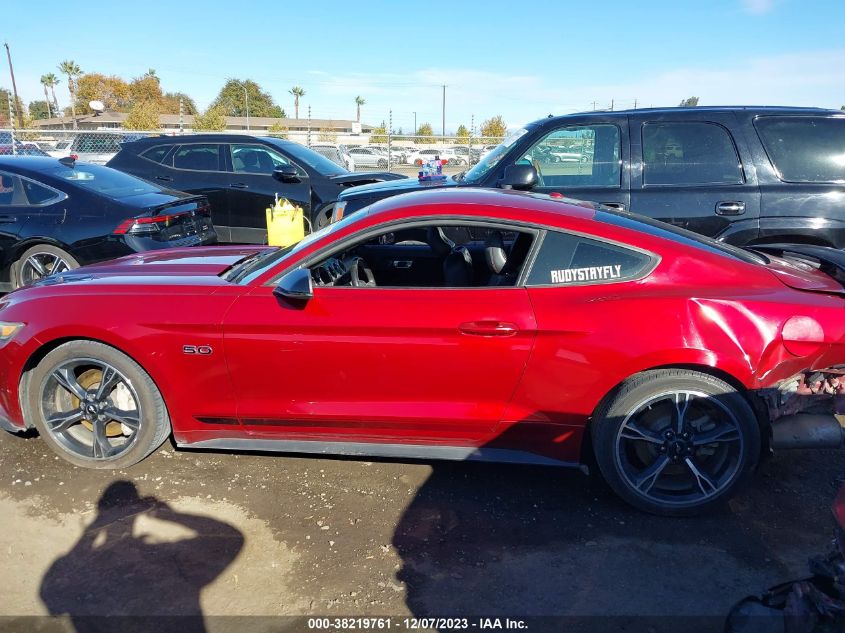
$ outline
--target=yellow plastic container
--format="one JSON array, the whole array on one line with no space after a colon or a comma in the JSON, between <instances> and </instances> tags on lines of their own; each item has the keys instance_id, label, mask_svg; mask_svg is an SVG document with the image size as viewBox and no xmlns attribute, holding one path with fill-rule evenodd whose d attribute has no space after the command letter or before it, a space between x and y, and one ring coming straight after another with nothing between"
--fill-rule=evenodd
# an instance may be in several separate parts
<instances>
[{"instance_id":1,"label":"yellow plastic container","mask_svg":"<svg viewBox=\"0 0 845 633\"><path fill-rule=\"evenodd\" d=\"M268 245L286 247L301 241L305 234L305 222L302 208L294 206L286 199L277 198L274 206L266 209L266 219L268 235Z\"/></svg>"}]
</instances>

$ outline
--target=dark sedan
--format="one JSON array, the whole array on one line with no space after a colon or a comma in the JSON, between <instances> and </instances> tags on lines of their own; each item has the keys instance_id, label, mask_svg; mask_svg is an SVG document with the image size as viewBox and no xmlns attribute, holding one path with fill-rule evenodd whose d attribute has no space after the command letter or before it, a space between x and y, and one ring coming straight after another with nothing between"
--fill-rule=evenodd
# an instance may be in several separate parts
<instances>
[{"instance_id":1,"label":"dark sedan","mask_svg":"<svg viewBox=\"0 0 845 633\"><path fill-rule=\"evenodd\" d=\"M127 174L102 166L76 162L71 158L0 156L0 291L8 291L46 276L84 265L143 251L173 247L215 243L217 239L211 223L207 198L166 189Z\"/></svg>"},{"instance_id":2,"label":"dark sedan","mask_svg":"<svg viewBox=\"0 0 845 633\"><path fill-rule=\"evenodd\" d=\"M303 208L316 229L329 222L332 205L342 190L349 187L406 177L388 172L352 173L323 156L300 144L278 138L223 134L204 134L199 135L168 137L151 137L123 144L117 155L108 162L108 166L179 190L207 196L211 205L213 222L220 240L224 242L266 244L266 226L265 209L273 204L276 194Z\"/></svg>"}]
</instances>

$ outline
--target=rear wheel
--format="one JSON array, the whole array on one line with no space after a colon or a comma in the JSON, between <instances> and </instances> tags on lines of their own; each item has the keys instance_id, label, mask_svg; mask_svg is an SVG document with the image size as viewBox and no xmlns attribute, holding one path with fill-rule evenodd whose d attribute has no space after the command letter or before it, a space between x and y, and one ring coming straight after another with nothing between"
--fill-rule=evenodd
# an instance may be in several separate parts
<instances>
[{"instance_id":1,"label":"rear wheel","mask_svg":"<svg viewBox=\"0 0 845 633\"><path fill-rule=\"evenodd\" d=\"M14 265L14 284L16 288L33 283L45 277L79 267L79 263L70 254L59 248L51 245L41 244L32 247L25 251L18 261Z\"/></svg>"},{"instance_id":2,"label":"rear wheel","mask_svg":"<svg viewBox=\"0 0 845 633\"><path fill-rule=\"evenodd\" d=\"M388 165L388 161L384 159L380 159L379 161L378 159L377 166L380 168L386 168Z\"/></svg>"},{"instance_id":3,"label":"rear wheel","mask_svg":"<svg viewBox=\"0 0 845 633\"><path fill-rule=\"evenodd\" d=\"M124 468L140 461L163 443L171 430L163 399L149 375L133 360L114 348L94 341L72 341L54 349L31 371L25 396L26 413L50 448L66 460L78 466L93 468Z\"/></svg>"},{"instance_id":4,"label":"rear wheel","mask_svg":"<svg viewBox=\"0 0 845 633\"><path fill-rule=\"evenodd\" d=\"M638 508L661 515L683 516L702 513L727 500L754 470L760 454L760 429L749 402L728 383L707 374L685 370L653 370L636 375L624 383L595 413L592 430L596 459L603 476L618 495Z\"/></svg>"}]
</instances>

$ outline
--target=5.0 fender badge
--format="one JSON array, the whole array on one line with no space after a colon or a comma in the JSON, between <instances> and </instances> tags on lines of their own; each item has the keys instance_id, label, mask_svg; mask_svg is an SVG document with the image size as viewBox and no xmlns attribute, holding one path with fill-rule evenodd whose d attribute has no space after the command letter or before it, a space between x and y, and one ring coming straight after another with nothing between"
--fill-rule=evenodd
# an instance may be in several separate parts
<instances>
[{"instance_id":1,"label":"5.0 fender badge","mask_svg":"<svg viewBox=\"0 0 845 633\"><path fill-rule=\"evenodd\" d=\"M201 345L197 346L193 345L183 345L183 353L189 355L209 355L213 353L212 347L207 345Z\"/></svg>"}]
</instances>

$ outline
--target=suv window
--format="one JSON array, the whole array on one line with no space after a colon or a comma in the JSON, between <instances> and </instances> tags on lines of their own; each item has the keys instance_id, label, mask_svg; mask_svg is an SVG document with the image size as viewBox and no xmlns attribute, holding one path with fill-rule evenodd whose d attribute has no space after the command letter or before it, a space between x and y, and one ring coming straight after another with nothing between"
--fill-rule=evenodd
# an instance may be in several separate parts
<instances>
[{"instance_id":1,"label":"suv window","mask_svg":"<svg viewBox=\"0 0 845 633\"><path fill-rule=\"evenodd\" d=\"M193 144L180 146L174 156L174 167L182 169L209 171L219 171L219 145L215 144Z\"/></svg>"},{"instance_id":2,"label":"suv window","mask_svg":"<svg viewBox=\"0 0 845 633\"><path fill-rule=\"evenodd\" d=\"M684 122L680 123L646 123L642 129L643 165L643 181L645 185L693 185L716 184L741 184L744 180L739 158L731 136L725 128L715 123L703 122Z\"/></svg>"},{"instance_id":3,"label":"suv window","mask_svg":"<svg viewBox=\"0 0 845 633\"><path fill-rule=\"evenodd\" d=\"M588 126L569 126L556 129L544 137L530 148L517 163L528 163L534 166L540 179L539 185L543 187L563 187L570 188L587 187L616 188L620 187L621 171L620 154L621 150L620 129L614 124L597 124Z\"/></svg>"},{"instance_id":4,"label":"suv window","mask_svg":"<svg viewBox=\"0 0 845 633\"><path fill-rule=\"evenodd\" d=\"M140 154L143 157L157 163L162 163L171 146L165 145L159 145L146 150Z\"/></svg>"},{"instance_id":5,"label":"suv window","mask_svg":"<svg viewBox=\"0 0 845 633\"><path fill-rule=\"evenodd\" d=\"M845 181L845 117L767 117L758 118L754 123L765 149L781 180L792 182L816 182L821 183Z\"/></svg>"},{"instance_id":6,"label":"suv window","mask_svg":"<svg viewBox=\"0 0 845 633\"><path fill-rule=\"evenodd\" d=\"M269 175L279 166L292 164L287 158L267 147L255 144L231 144L231 151L233 171L237 173L248 173Z\"/></svg>"},{"instance_id":7,"label":"suv window","mask_svg":"<svg viewBox=\"0 0 845 633\"><path fill-rule=\"evenodd\" d=\"M580 236L554 231L547 231L526 282L528 286L557 285L585 285L626 281L639 277L650 267L652 259L649 255L619 246Z\"/></svg>"}]
</instances>

